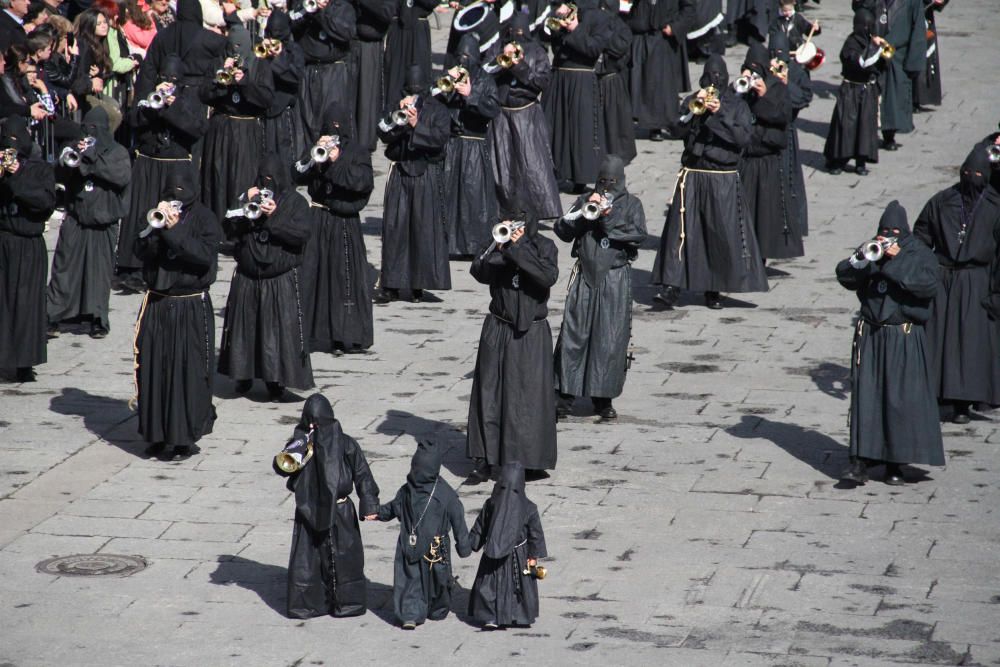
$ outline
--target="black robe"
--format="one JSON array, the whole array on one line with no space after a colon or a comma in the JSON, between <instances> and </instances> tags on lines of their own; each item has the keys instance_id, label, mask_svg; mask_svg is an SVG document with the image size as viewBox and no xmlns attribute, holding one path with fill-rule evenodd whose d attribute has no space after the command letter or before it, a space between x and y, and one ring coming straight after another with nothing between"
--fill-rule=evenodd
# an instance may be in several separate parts
<instances>
[{"instance_id":1,"label":"black robe","mask_svg":"<svg viewBox=\"0 0 1000 667\"><path fill-rule=\"evenodd\" d=\"M357 37L352 44L353 68L356 93L355 119L357 141L371 153L377 148L377 125L384 108L384 43L386 34L394 19L398 0L355 0Z\"/></svg>"},{"instance_id":2,"label":"black robe","mask_svg":"<svg viewBox=\"0 0 1000 667\"><path fill-rule=\"evenodd\" d=\"M313 204L311 211L312 238L306 248L303 269L306 279L305 302L307 340L312 351L327 352L370 348L373 343L373 318L371 292L373 281L359 215L368 202L374 186L374 176L370 156L366 147L342 136L341 153L337 160L312 167L298 178L306 183Z\"/></svg>"},{"instance_id":3,"label":"black robe","mask_svg":"<svg viewBox=\"0 0 1000 667\"><path fill-rule=\"evenodd\" d=\"M854 158L869 162L878 162L879 105L880 85L878 81L883 59L877 56L881 49L866 38L851 34L845 41L840 53L841 72L843 79L838 92L836 104L831 119L823 152L826 159L834 163Z\"/></svg>"},{"instance_id":4,"label":"black robe","mask_svg":"<svg viewBox=\"0 0 1000 667\"><path fill-rule=\"evenodd\" d=\"M301 130L301 126L297 104L303 79L305 75L305 57L301 47L279 29L283 48L279 55L270 60L270 69L274 91L265 113L264 123L264 154L278 153L288 169L307 147L306 138ZM269 21L265 30L268 38L280 39L272 34L272 21Z\"/></svg>"},{"instance_id":5,"label":"black robe","mask_svg":"<svg viewBox=\"0 0 1000 667\"><path fill-rule=\"evenodd\" d=\"M470 533L473 551L484 550L470 594L468 614L476 621L483 624L494 624L502 627L514 625L532 625L539 614L538 580L526 573L528 560L548 557L546 544L537 506L525 496L523 469L516 464L503 467L493 492L482 508Z\"/></svg>"},{"instance_id":6,"label":"black robe","mask_svg":"<svg viewBox=\"0 0 1000 667\"><path fill-rule=\"evenodd\" d=\"M633 118L633 105L629 90L629 64L631 60L632 33L618 13L605 10L608 20L608 40L606 49L596 70L598 77L605 132L606 153L620 156L627 165L636 156L635 129Z\"/></svg>"},{"instance_id":7,"label":"black robe","mask_svg":"<svg viewBox=\"0 0 1000 667\"><path fill-rule=\"evenodd\" d=\"M491 300L480 338L469 407L467 452L470 458L484 459L489 466L519 461L527 469L554 469L557 457L551 331L547 319L549 294L558 277L557 248L551 240L539 235L526 235L517 242L478 257L472 262L471 273L477 281L490 287Z\"/></svg>"},{"instance_id":8,"label":"black robe","mask_svg":"<svg viewBox=\"0 0 1000 667\"><path fill-rule=\"evenodd\" d=\"M776 11L776 3L771 0L727 0L725 19L730 31L735 31L739 41L744 43L757 42L763 43L767 36L769 27L774 19Z\"/></svg>"},{"instance_id":9,"label":"black robe","mask_svg":"<svg viewBox=\"0 0 1000 667\"><path fill-rule=\"evenodd\" d=\"M360 514L365 517L378 512L379 491L362 450L354 439L343 432L340 422L334 419L332 409L324 397L315 393L307 402L303 414L303 422L295 430L293 439L306 439L310 420L318 426L311 435L315 453L308 463L288 478L286 487L294 494L296 506L287 581L287 615L291 618L305 619L328 614L338 617L363 615L367 609L367 583L364 573L364 549L355 506L349 496L356 489L360 502Z\"/></svg>"},{"instance_id":10,"label":"black robe","mask_svg":"<svg viewBox=\"0 0 1000 667\"><path fill-rule=\"evenodd\" d=\"M415 128L406 125L385 130L379 127L379 137L387 144L385 155L393 163L387 181L383 207L382 254L380 287L392 289L451 289L446 226L444 218L444 185L441 170L450 133L451 120L447 107L432 97L421 94L419 116Z\"/></svg>"},{"instance_id":11,"label":"black robe","mask_svg":"<svg viewBox=\"0 0 1000 667\"><path fill-rule=\"evenodd\" d=\"M884 8L889 0L876 0L876 15L880 29L887 26L887 31L878 33L897 49L893 58L888 61L882 84L881 115L881 130L907 133L913 131L913 79L926 68L927 39L923 9L923 0L896 0L889 9ZM882 23L882 16L886 17L887 23Z\"/></svg>"},{"instance_id":12,"label":"black robe","mask_svg":"<svg viewBox=\"0 0 1000 667\"><path fill-rule=\"evenodd\" d=\"M630 86L634 117L639 128L654 130L671 127L678 119L678 98L681 92L691 89L686 42L686 34L695 21L696 5L694 0L639 0L633 4L629 14L628 23L633 33ZM668 24L674 34L668 37L661 32Z\"/></svg>"},{"instance_id":13,"label":"black robe","mask_svg":"<svg viewBox=\"0 0 1000 667\"><path fill-rule=\"evenodd\" d=\"M927 202L914 226L914 235L934 251L941 270L931 317L925 325L937 396L942 401L976 402L1000 406L1000 321L991 318L984 306L991 292L991 276L996 270L997 241L995 237L1000 226L1000 194L988 186L983 192L981 200L974 203L965 201L957 185L938 193Z\"/></svg>"},{"instance_id":14,"label":"black robe","mask_svg":"<svg viewBox=\"0 0 1000 667\"><path fill-rule=\"evenodd\" d=\"M937 262L932 252L914 235L906 235L899 240L900 253L894 258L856 268L845 258L836 268L837 279L845 288L855 291L861 303L859 323L856 327L851 359L850 455L873 461L937 465L944 465L944 453L935 394L930 351L927 347L924 329L939 282Z\"/></svg>"},{"instance_id":15,"label":"black robe","mask_svg":"<svg viewBox=\"0 0 1000 667\"><path fill-rule=\"evenodd\" d=\"M774 17L770 27L770 32L783 32L788 39L790 50L797 50L812 30L812 22L797 10L791 17L785 17L779 14ZM813 37L819 36L822 32L822 28L817 28L813 33Z\"/></svg>"},{"instance_id":16,"label":"black robe","mask_svg":"<svg viewBox=\"0 0 1000 667\"><path fill-rule=\"evenodd\" d=\"M45 162L21 156L18 173L0 176L0 368L16 368L29 367L46 362L46 302L45 291L48 256L43 236L45 224L56 207L54 167Z\"/></svg>"},{"instance_id":17,"label":"black robe","mask_svg":"<svg viewBox=\"0 0 1000 667\"><path fill-rule=\"evenodd\" d=\"M274 214L251 221L242 217L233 220L236 242L234 255L236 262L227 302L219 355L218 371L236 380L258 379L300 389L308 389L314 385L305 325L304 276L301 269L303 252L312 232L310 208L305 199L292 189L282 193L275 193L276 209Z\"/></svg>"},{"instance_id":18,"label":"black robe","mask_svg":"<svg viewBox=\"0 0 1000 667\"><path fill-rule=\"evenodd\" d=\"M393 599L396 616L400 622L420 624L427 620L442 620L449 612L454 582L452 571L452 543L449 532L453 535L455 551L462 558L469 557L471 550L463 506L457 494L447 482L440 477L440 454L436 445L419 443L407 480L390 503L380 506L378 513L380 521L400 520L400 531L395 553Z\"/></svg>"},{"instance_id":19,"label":"black robe","mask_svg":"<svg viewBox=\"0 0 1000 667\"><path fill-rule=\"evenodd\" d=\"M808 204L800 153L796 120L801 110L809 106L813 97L812 82L808 71L792 59L788 64L789 74L787 94L792 110L792 118L787 127L787 143L782 152L783 177L784 189L788 206L787 212L802 237L808 236Z\"/></svg>"},{"instance_id":20,"label":"black robe","mask_svg":"<svg viewBox=\"0 0 1000 667\"><path fill-rule=\"evenodd\" d=\"M914 83L913 90L913 97L914 105L940 105L942 101L942 89L939 47L940 43L937 36L936 13L942 11L950 0L944 0L939 4L931 0L924 0L924 7L927 45L926 56L926 64Z\"/></svg>"},{"instance_id":21,"label":"black robe","mask_svg":"<svg viewBox=\"0 0 1000 667\"><path fill-rule=\"evenodd\" d=\"M438 0L395 0L395 17L390 25L386 36L384 56L385 106L387 110L396 108L395 104L405 96L404 87L407 70L411 64L420 65L422 73L421 80L428 82L432 79L431 38L428 18L439 4Z\"/></svg>"},{"instance_id":22,"label":"black robe","mask_svg":"<svg viewBox=\"0 0 1000 667\"><path fill-rule=\"evenodd\" d=\"M146 442L191 447L203 436L211 433L216 415L212 402L215 367L214 360L214 313L208 289L216 279L218 245L222 238L222 231L217 218L204 205L194 202L181 213L181 220L171 229L159 229L135 240L135 253L144 263L143 276L149 288L139 314L134 345L139 433Z\"/></svg>"},{"instance_id":23,"label":"black robe","mask_svg":"<svg viewBox=\"0 0 1000 667\"><path fill-rule=\"evenodd\" d=\"M563 321L555 351L555 385L560 393L581 396L614 398L621 394L627 369L627 351L631 336L632 300L630 265L646 237L645 215L640 199L626 192L615 197L609 214L591 222L582 217L571 220L560 218L553 228L561 240L573 243L572 256L578 259L578 267L566 298ZM590 194L579 197L573 208L578 210Z\"/></svg>"}]
</instances>

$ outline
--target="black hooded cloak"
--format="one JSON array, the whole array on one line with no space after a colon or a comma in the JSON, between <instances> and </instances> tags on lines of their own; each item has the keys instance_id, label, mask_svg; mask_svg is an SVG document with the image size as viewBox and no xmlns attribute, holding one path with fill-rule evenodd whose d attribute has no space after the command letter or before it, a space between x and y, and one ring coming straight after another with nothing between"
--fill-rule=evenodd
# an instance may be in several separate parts
<instances>
[{"instance_id":1,"label":"black hooded cloak","mask_svg":"<svg viewBox=\"0 0 1000 667\"><path fill-rule=\"evenodd\" d=\"M563 321L555 351L555 384L559 393L580 396L614 398L621 394L626 374L628 345L631 334L632 295L630 266L646 236L645 214L641 201L627 191L623 161L618 156L605 157L594 192L605 193L612 206L610 212L594 221L572 216L590 197L591 191L577 199L569 215L559 219L553 228L561 240L573 243L572 254L579 261L566 298Z\"/></svg>"},{"instance_id":2,"label":"black hooded cloak","mask_svg":"<svg viewBox=\"0 0 1000 667\"><path fill-rule=\"evenodd\" d=\"M787 97L791 108L791 119L788 124L786 134L786 144L782 151L783 195L786 201L786 214L791 219L790 225L799 231L800 236L804 237L808 235L808 209L804 177L799 152L799 144L796 120L801 110L809 106L813 97L811 78L808 71L791 56L789 38L782 32L771 32L769 47L772 57L785 62L788 67Z\"/></svg>"},{"instance_id":3,"label":"black hooded cloak","mask_svg":"<svg viewBox=\"0 0 1000 667\"><path fill-rule=\"evenodd\" d=\"M768 290L764 268L754 231L754 223L737 170L741 153L751 142L753 129L752 116L746 102L728 86L728 71L722 56L712 55L706 62L700 82L701 87L715 86L720 95L720 110L692 116L687 110L690 97L682 102L688 121L677 124L677 132L685 140L681 169L673 193L652 274L652 283L696 291L758 292Z\"/></svg>"},{"instance_id":4,"label":"black hooded cloak","mask_svg":"<svg viewBox=\"0 0 1000 667\"><path fill-rule=\"evenodd\" d=\"M596 69L604 119L605 136L607 153L619 156L626 164L630 163L637 153L635 142L635 124L633 118L633 103L629 91L629 67L633 37L631 30L618 11L618 5L610 8L601 0L601 11L606 15L608 24L608 38L606 48Z\"/></svg>"},{"instance_id":5,"label":"black hooded cloak","mask_svg":"<svg viewBox=\"0 0 1000 667\"><path fill-rule=\"evenodd\" d=\"M927 43L923 0L874 0L875 13L880 29L879 34L895 47L896 51L893 58L887 61L882 85L881 114L881 130L907 133L913 131L913 82L926 67L927 57Z\"/></svg>"},{"instance_id":6,"label":"black hooded cloak","mask_svg":"<svg viewBox=\"0 0 1000 667\"><path fill-rule=\"evenodd\" d=\"M235 256L236 262L227 303L219 356L218 371L236 380L258 379L305 390L314 386L304 319L303 277L300 269L303 253L311 232L310 209L305 199L295 191L287 175L287 168L278 155L272 153L263 158L256 181L257 187L272 190L277 207L275 213L252 221L242 216L232 219L236 242Z\"/></svg>"},{"instance_id":7,"label":"black hooded cloak","mask_svg":"<svg viewBox=\"0 0 1000 667\"><path fill-rule=\"evenodd\" d=\"M373 153L377 147L377 125L384 108L384 42L386 34L394 20L398 0L354 0L357 17L356 27L357 36L352 45L353 74L356 92L355 120L358 143Z\"/></svg>"},{"instance_id":8,"label":"black hooded cloak","mask_svg":"<svg viewBox=\"0 0 1000 667\"><path fill-rule=\"evenodd\" d=\"M840 262L836 269L837 279L846 288L855 291L860 301L860 316L855 332L851 362L852 388L850 420L850 455L873 461L941 465L945 463L930 355L923 326L931 316L932 301L939 285L938 263L932 251L910 232L905 211L896 200L888 205L879 223L878 233L890 238L898 228L899 253L893 258L886 257L876 263L856 260L854 256Z\"/></svg>"},{"instance_id":9,"label":"black hooded cloak","mask_svg":"<svg viewBox=\"0 0 1000 667\"><path fill-rule=\"evenodd\" d=\"M529 559L538 559L548 557L544 534L536 505L526 497L524 469L519 463L507 463L503 467L490 497L485 503L470 533L473 551L484 550L470 594L468 614L477 622L502 626L533 624L539 613L538 583L536 579L524 573Z\"/></svg>"},{"instance_id":10,"label":"black hooded cloak","mask_svg":"<svg viewBox=\"0 0 1000 667\"><path fill-rule=\"evenodd\" d=\"M344 433L328 400L320 394L312 394L305 403L300 421L291 440L306 439L310 430L315 454L307 464L287 479L287 488L294 494L296 505L287 583L287 613L289 617L303 619L329 614L336 617L355 616L365 613L367 606L367 583L364 574L364 550L355 505L349 496L355 488L360 501L361 516L376 514L379 508L379 491L362 450L356 441Z\"/></svg>"},{"instance_id":11,"label":"black hooded cloak","mask_svg":"<svg viewBox=\"0 0 1000 667\"><path fill-rule=\"evenodd\" d=\"M67 214L60 227L47 294L47 317L50 324L79 316L91 315L94 326L109 330L108 312L119 220L126 214L129 199L128 188L132 174L127 150L114 140L107 112L101 107L93 107L83 118L83 134L97 140L94 146L81 153L78 168L61 168L60 179L65 186L68 201ZM74 139L69 143L75 151L78 141Z\"/></svg>"},{"instance_id":12,"label":"black hooded cloak","mask_svg":"<svg viewBox=\"0 0 1000 667\"><path fill-rule=\"evenodd\" d=\"M197 201L194 173L190 170L178 170L168 177L160 197L160 201L181 201L180 221L171 229L164 228L140 234L135 243L135 253L144 263L144 279L149 288L137 319L134 347L138 401L139 432L145 441L183 447L193 446L201 437L212 432L216 409L212 406L214 371L214 313L208 289L216 279L218 246L223 233L218 221L211 211Z\"/></svg>"},{"instance_id":13,"label":"black hooded cloak","mask_svg":"<svg viewBox=\"0 0 1000 667\"><path fill-rule=\"evenodd\" d=\"M559 216L562 211L551 153L551 139L542 108L538 103L539 96L548 89L551 76L551 66L545 49L532 38L528 14L516 13L504 30L502 43L517 42L522 48L524 56L520 62L508 69L499 69L495 75L501 112L489 125L489 133L493 151L493 163L499 204L503 206L522 195L527 201L531 212L536 219L549 219Z\"/></svg>"},{"instance_id":14,"label":"black hooded cloak","mask_svg":"<svg viewBox=\"0 0 1000 667\"><path fill-rule=\"evenodd\" d=\"M467 98L456 91L445 100L451 119L451 137L447 146L444 167L445 189L444 205L450 256L469 256L482 248L491 237L490 232L498 211L492 161L492 148L487 126L500 112L496 83L479 65L479 42L474 34L465 34L460 40L454 55L457 64L469 71L471 90Z\"/></svg>"},{"instance_id":15,"label":"black hooded cloak","mask_svg":"<svg viewBox=\"0 0 1000 667\"><path fill-rule=\"evenodd\" d=\"M678 98L681 92L691 89L686 42L688 31L696 26L696 2L692 0L638 0L633 3L628 16L628 23L633 33L631 67L631 93L634 115L638 128L654 130L671 127L678 119ZM669 24L673 34L667 37L662 31Z\"/></svg>"},{"instance_id":16,"label":"black hooded cloak","mask_svg":"<svg viewBox=\"0 0 1000 667\"><path fill-rule=\"evenodd\" d=\"M397 109L396 103L407 94L405 90L409 67L414 64L419 67L421 81L427 84L431 79L432 72L431 49L431 37L428 18L439 4L438 0L394 0L394 18L388 29L385 43L384 60L385 104L386 110Z\"/></svg>"},{"instance_id":17,"label":"black hooded cloak","mask_svg":"<svg viewBox=\"0 0 1000 667\"><path fill-rule=\"evenodd\" d=\"M367 204L374 186L374 177L370 155L365 147L354 141L349 128L349 111L343 104L335 103L327 107L322 134L340 136L340 154L337 160L315 165L298 174L300 181L305 183L312 201L311 216L312 238L306 248L302 272L306 275L305 308L307 339L311 350L320 352L355 351L369 348L373 343L373 319L371 293L373 278L369 264L359 214ZM308 164L308 155L304 155L298 165Z\"/></svg>"},{"instance_id":18,"label":"black hooded cloak","mask_svg":"<svg viewBox=\"0 0 1000 667\"><path fill-rule=\"evenodd\" d=\"M880 47L871 42L871 38L875 31L875 16L866 9L858 9L854 16L853 31L846 39L840 53L842 81L829 127L823 153L828 162L839 164L853 158L867 162L878 162L879 98L880 92L879 73L882 69L884 60L880 56Z\"/></svg>"},{"instance_id":19,"label":"black hooded cloak","mask_svg":"<svg viewBox=\"0 0 1000 667\"><path fill-rule=\"evenodd\" d=\"M558 279L557 248L554 242L538 233L536 221L517 203L501 215L501 220L525 220L526 232L520 240L482 253L472 262L471 273L478 282L489 286L491 299L479 342L469 410L467 452L470 458L483 459L491 466L517 461L530 470L555 469L557 455L551 333L547 318L550 289Z\"/></svg>"},{"instance_id":20,"label":"black hooded cloak","mask_svg":"<svg viewBox=\"0 0 1000 667\"><path fill-rule=\"evenodd\" d=\"M411 462L411 468L407 480L390 503L380 506L378 513L381 521L400 519L400 532L396 550L394 573L394 609L399 622L420 624L427 620L441 620L449 614L453 584L449 530L454 538L455 551L461 558L469 557L471 550L463 506L456 492L440 475L441 460L444 453L438 445L428 442L420 442Z\"/></svg>"},{"instance_id":21,"label":"black hooded cloak","mask_svg":"<svg viewBox=\"0 0 1000 667\"><path fill-rule=\"evenodd\" d=\"M977 145L963 163L959 183L938 193L928 201L915 224L914 234L934 251L941 269L932 315L925 327L935 375L938 400L1000 405L1000 322L987 311L997 250L996 231L1000 222L1000 194L988 185L990 165L986 152Z\"/></svg>"},{"instance_id":22,"label":"black hooded cloak","mask_svg":"<svg viewBox=\"0 0 1000 667\"><path fill-rule=\"evenodd\" d=\"M306 147L306 140L301 130L296 105L305 71L305 57L301 47L292 38L291 23L287 13L275 11L268 18L264 34L266 38L279 40L282 45L281 53L269 61L274 91L266 111L264 122L264 145L266 153L277 153L287 170Z\"/></svg>"},{"instance_id":23,"label":"black hooded cloak","mask_svg":"<svg viewBox=\"0 0 1000 667\"><path fill-rule=\"evenodd\" d=\"M936 17L937 13L943 11L949 0L944 0L939 4L933 0L924 0L924 13L926 25L926 38L927 42L926 55L926 64L914 83L913 92L914 105L940 105L942 101L942 86L939 47L939 41L937 37Z\"/></svg>"},{"instance_id":24,"label":"black hooded cloak","mask_svg":"<svg viewBox=\"0 0 1000 667\"><path fill-rule=\"evenodd\" d=\"M0 150L10 148L17 150L19 165L17 173L0 175L0 368L25 368L46 362L46 337L45 286L48 258L43 234L45 225L56 206L55 180L53 166L31 155L40 151L32 141L25 118L16 116L4 119L0 125Z\"/></svg>"}]
</instances>

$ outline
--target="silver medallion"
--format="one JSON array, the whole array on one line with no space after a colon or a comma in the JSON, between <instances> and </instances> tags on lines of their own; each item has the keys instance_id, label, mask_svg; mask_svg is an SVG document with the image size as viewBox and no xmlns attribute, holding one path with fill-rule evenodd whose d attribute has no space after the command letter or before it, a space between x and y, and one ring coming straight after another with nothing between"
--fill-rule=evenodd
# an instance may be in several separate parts
<instances>
[{"instance_id":1,"label":"silver medallion","mask_svg":"<svg viewBox=\"0 0 1000 667\"><path fill-rule=\"evenodd\" d=\"M408 541L409 541L409 545L412 547L417 545L417 537L415 533L410 533Z\"/></svg>"},{"instance_id":2,"label":"silver medallion","mask_svg":"<svg viewBox=\"0 0 1000 667\"><path fill-rule=\"evenodd\" d=\"M319 40L324 42L328 40L328 35L324 30L320 30L318 36Z\"/></svg>"},{"instance_id":3,"label":"silver medallion","mask_svg":"<svg viewBox=\"0 0 1000 667\"><path fill-rule=\"evenodd\" d=\"M406 4L407 8L412 8L414 5L414 0L406 0Z\"/></svg>"},{"instance_id":4,"label":"silver medallion","mask_svg":"<svg viewBox=\"0 0 1000 667\"><path fill-rule=\"evenodd\" d=\"M888 283L884 280L880 280L877 285L877 291L881 294L886 294L888 290Z\"/></svg>"},{"instance_id":5,"label":"silver medallion","mask_svg":"<svg viewBox=\"0 0 1000 667\"><path fill-rule=\"evenodd\" d=\"M887 14L883 13L879 18L879 22L885 26L888 22L888 18Z\"/></svg>"},{"instance_id":6,"label":"silver medallion","mask_svg":"<svg viewBox=\"0 0 1000 667\"><path fill-rule=\"evenodd\" d=\"M511 284L514 289L519 289L519 275L515 274L512 278Z\"/></svg>"},{"instance_id":7,"label":"silver medallion","mask_svg":"<svg viewBox=\"0 0 1000 667\"><path fill-rule=\"evenodd\" d=\"M84 182L84 191L89 192L93 191L94 189L94 184L92 181L88 180Z\"/></svg>"},{"instance_id":8,"label":"silver medallion","mask_svg":"<svg viewBox=\"0 0 1000 667\"><path fill-rule=\"evenodd\" d=\"M232 95L232 100L234 104L239 104L241 100L241 96L240 96L239 92L234 92Z\"/></svg>"},{"instance_id":9,"label":"silver medallion","mask_svg":"<svg viewBox=\"0 0 1000 667\"><path fill-rule=\"evenodd\" d=\"M608 249L610 247L610 243L609 238L605 237L603 238L602 238L600 242L600 246L604 249Z\"/></svg>"}]
</instances>

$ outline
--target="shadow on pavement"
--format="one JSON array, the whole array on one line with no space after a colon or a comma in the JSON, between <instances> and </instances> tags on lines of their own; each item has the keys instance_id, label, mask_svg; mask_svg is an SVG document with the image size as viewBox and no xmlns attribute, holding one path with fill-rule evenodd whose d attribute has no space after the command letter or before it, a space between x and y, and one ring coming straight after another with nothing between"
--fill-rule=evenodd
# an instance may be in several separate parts
<instances>
[{"instance_id":1,"label":"shadow on pavement","mask_svg":"<svg viewBox=\"0 0 1000 667\"><path fill-rule=\"evenodd\" d=\"M726 429L728 434L740 439L761 439L770 441L788 453L831 479L838 480L841 473L847 464L848 447L822 433L793 424L774 421L758 416L745 415L741 418L741 422Z\"/></svg>"},{"instance_id":2,"label":"shadow on pavement","mask_svg":"<svg viewBox=\"0 0 1000 667\"><path fill-rule=\"evenodd\" d=\"M841 400L847 399L850 386L850 370L845 366L834 363L824 362L808 371L810 377L818 389L828 396Z\"/></svg>"},{"instance_id":3,"label":"shadow on pavement","mask_svg":"<svg viewBox=\"0 0 1000 667\"><path fill-rule=\"evenodd\" d=\"M97 395L75 388L63 388L62 393L50 400L50 409L59 414L82 417L86 429L98 437L130 454L146 459L144 451L148 443L142 441L136 430L137 423L131 424L129 428L122 428L123 424L137 418L136 413L130 410L126 400Z\"/></svg>"},{"instance_id":4,"label":"shadow on pavement","mask_svg":"<svg viewBox=\"0 0 1000 667\"><path fill-rule=\"evenodd\" d=\"M424 418L402 410L388 410L383 421L375 428L378 433L389 435L407 434L418 440L429 440L445 448L442 464L450 473L465 478L473 469L472 461L465 454L466 434L450 423Z\"/></svg>"},{"instance_id":5,"label":"shadow on pavement","mask_svg":"<svg viewBox=\"0 0 1000 667\"><path fill-rule=\"evenodd\" d=\"M286 593L287 577L287 568L255 561L231 555L220 555L216 569L210 575L210 581L217 585L235 585L256 593L266 605L281 616L286 617L287 597Z\"/></svg>"}]
</instances>

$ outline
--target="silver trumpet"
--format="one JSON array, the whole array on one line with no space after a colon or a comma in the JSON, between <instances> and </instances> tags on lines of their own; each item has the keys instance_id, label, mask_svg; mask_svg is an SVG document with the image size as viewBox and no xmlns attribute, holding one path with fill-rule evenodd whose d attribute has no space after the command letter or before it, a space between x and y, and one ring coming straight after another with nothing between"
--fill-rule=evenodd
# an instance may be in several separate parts
<instances>
[{"instance_id":1,"label":"silver trumpet","mask_svg":"<svg viewBox=\"0 0 1000 667\"><path fill-rule=\"evenodd\" d=\"M146 99L140 101L139 105L157 110L162 109L167 106L167 98L174 95L176 87L173 83L168 86L151 92Z\"/></svg>"},{"instance_id":2,"label":"silver trumpet","mask_svg":"<svg viewBox=\"0 0 1000 667\"><path fill-rule=\"evenodd\" d=\"M304 0L302 4L302 8L305 12L310 14L315 13L319 10L318 0Z\"/></svg>"},{"instance_id":3,"label":"silver trumpet","mask_svg":"<svg viewBox=\"0 0 1000 667\"><path fill-rule=\"evenodd\" d=\"M592 201L585 202L581 207L573 209L563 217L567 220L575 220L581 217L589 221L594 221L600 218L604 213L612 208L612 204L606 195L602 195L600 201L596 202Z\"/></svg>"},{"instance_id":4,"label":"silver trumpet","mask_svg":"<svg viewBox=\"0 0 1000 667\"><path fill-rule=\"evenodd\" d=\"M161 205L149 210L146 217L147 222L147 226L139 235L140 238L145 238L155 229L161 229L165 227L167 222L167 215L168 211L180 213L182 205L180 201L169 201L165 206Z\"/></svg>"},{"instance_id":5,"label":"silver trumpet","mask_svg":"<svg viewBox=\"0 0 1000 667\"><path fill-rule=\"evenodd\" d=\"M330 141L323 144L318 144L313 147L310 152L310 158L313 163L322 163L329 160L330 153L332 150L340 145L340 139L338 135L333 135L330 140Z\"/></svg>"},{"instance_id":6,"label":"silver trumpet","mask_svg":"<svg viewBox=\"0 0 1000 667\"><path fill-rule=\"evenodd\" d=\"M754 74L747 76L741 76L736 79L733 84L734 90L737 94L743 95L748 93L751 89L754 82L761 77Z\"/></svg>"},{"instance_id":7,"label":"silver trumpet","mask_svg":"<svg viewBox=\"0 0 1000 667\"><path fill-rule=\"evenodd\" d=\"M883 258L886 250L897 242L897 238L893 237L881 240L873 239L864 243L856 250L855 255L858 259L864 259L870 262L877 262Z\"/></svg>"},{"instance_id":8,"label":"silver trumpet","mask_svg":"<svg viewBox=\"0 0 1000 667\"><path fill-rule=\"evenodd\" d=\"M262 204L269 201L273 201L274 196L271 190L265 188L260 190L259 194L250 201L245 204L242 210L243 216L252 221L258 219L263 215Z\"/></svg>"},{"instance_id":9,"label":"silver trumpet","mask_svg":"<svg viewBox=\"0 0 1000 667\"><path fill-rule=\"evenodd\" d=\"M992 144L987 147L987 153L989 162L993 165L997 165L1000 164L1000 145L996 144Z\"/></svg>"},{"instance_id":10,"label":"silver trumpet","mask_svg":"<svg viewBox=\"0 0 1000 667\"><path fill-rule=\"evenodd\" d=\"M484 257L503 244L509 242L514 232L525 227L525 221L498 222L492 229L492 236L493 240L489 247L484 251L481 257Z\"/></svg>"},{"instance_id":11,"label":"silver trumpet","mask_svg":"<svg viewBox=\"0 0 1000 667\"><path fill-rule=\"evenodd\" d=\"M59 158L60 163L65 166L71 168L75 168L79 166L81 159L81 152L70 146L66 146L61 152ZM96 143L96 138L89 136L83 138L84 146L83 151L90 150Z\"/></svg>"}]
</instances>

